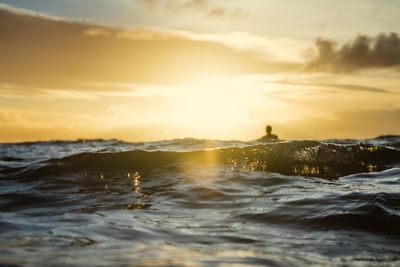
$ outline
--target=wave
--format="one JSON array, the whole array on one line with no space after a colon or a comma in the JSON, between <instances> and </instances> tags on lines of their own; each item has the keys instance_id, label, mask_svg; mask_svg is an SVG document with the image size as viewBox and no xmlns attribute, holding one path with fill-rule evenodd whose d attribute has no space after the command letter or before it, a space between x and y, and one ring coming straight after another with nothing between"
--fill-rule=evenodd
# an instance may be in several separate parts
<instances>
[{"instance_id":1,"label":"wave","mask_svg":"<svg viewBox=\"0 0 400 267\"><path fill-rule=\"evenodd\" d=\"M231 221L242 221L266 224L273 224L277 225L325 230L354 230L375 233L386 234L396 238L400 237L398 226L400 223L400 212L398 204L400 200L400 194L376 193L352 193L343 195L328 195L319 199L307 198L299 200L287 202L275 209L268 212L260 213L245 213L234 216Z\"/></svg>"},{"instance_id":2,"label":"wave","mask_svg":"<svg viewBox=\"0 0 400 267\"><path fill-rule=\"evenodd\" d=\"M37 145L57 145L80 144L100 144L127 145L157 147L158 149L171 147L214 148L220 146L242 146L258 144L260 142L256 140L250 141L245 141L229 140L225 141L209 139L205 139L187 138L145 142L132 142L116 139L88 139L81 138L74 140L59 140L39 141L35 141L11 143L5 143L0 145L12 145L16 146ZM325 143L348 144L366 144L377 145L375 144L391 145L400 143L400 135L381 135L376 137L367 139L337 139L317 140Z\"/></svg>"},{"instance_id":3,"label":"wave","mask_svg":"<svg viewBox=\"0 0 400 267\"><path fill-rule=\"evenodd\" d=\"M334 178L355 173L377 171L385 169L400 162L400 151L389 147L364 144L336 144L313 141L290 141L285 142L232 147L179 152L171 151L153 151L137 150L118 152L86 152L69 156L63 158L46 160L26 167L7 169L0 171L0 175L28 175L32 177L48 174L77 172L106 173L153 172L164 167L174 167L179 168L183 164L196 164L202 166L213 166L221 164L236 169L242 169L256 171L276 172L287 175L314 176L324 178ZM5 160L14 160L12 157Z\"/></svg>"},{"instance_id":4,"label":"wave","mask_svg":"<svg viewBox=\"0 0 400 267\"><path fill-rule=\"evenodd\" d=\"M193 248L188 255L207 249L206 254L213 250L232 251L233 256L244 250L245 258L257 248L272 248L271 255L280 253L285 260L290 250L296 255L305 254L306 260L296 265L310 265L308 259L320 255L348 256L348 248L368 257L393 255L394 260L383 261L389 265L397 263L400 219L400 151L388 145L387 137L369 143L345 142L291 141L263 144L255 142L219 141L188 139L147 143L123 144L112 141L101 141L74 143L1 146L0 152L0 245L8 249L6 256L13 261L18 257L25 259L26 249L55 252L57 261L67 246L71 257L85 251L90 261L76 265L92 265L93 253L103 256L106 247L125 255L133 255L145 245L150 247L139 251L164 251L157 244L174 244L180 256L185 248ZM37 265L46 265L41 256L34 252L28 258L37 257ZM322 266L328 261L314 262ZM263 249L259 255L266 255ZM224 259L230 257L222 253ZM111 266L116 262L106 262ZM152 259L153 254L145 255Z\"/></svg>"}]
</instances>

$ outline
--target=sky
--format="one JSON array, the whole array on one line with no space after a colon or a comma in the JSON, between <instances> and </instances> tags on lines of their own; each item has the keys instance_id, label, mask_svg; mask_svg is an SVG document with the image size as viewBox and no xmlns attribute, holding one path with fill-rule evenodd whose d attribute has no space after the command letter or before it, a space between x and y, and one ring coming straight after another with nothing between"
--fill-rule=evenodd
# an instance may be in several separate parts
<instances>
[{"instance_id":1,"label":"sky","mask_svg":"<svg viewBox=\"0 0 400 267\"><path fill-rule=\"evenodd\" d=\"M0 142L13 142L64 139L115 138L130 141L144 141L191 137L195 138L252 140L264 135L265 124L272 124L274 133L282 139L366 138L387 134L400 134L400 25L398 21L400 2L395 0L375 1L370 0L336 1L300 0L236 0L232 1L204 0L35 0L0 1Z\"/></svg>"}]
</instances>

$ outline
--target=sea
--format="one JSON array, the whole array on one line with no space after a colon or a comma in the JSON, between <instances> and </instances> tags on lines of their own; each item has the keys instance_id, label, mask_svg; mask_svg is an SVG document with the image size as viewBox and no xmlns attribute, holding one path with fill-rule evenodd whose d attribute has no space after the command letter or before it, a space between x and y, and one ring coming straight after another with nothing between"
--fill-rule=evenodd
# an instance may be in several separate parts
<instances>
[{"instance_id":1,"label":"sea","mask_svg":"<svg viewBox=\"0 0 400 267\"><path fill-rule=\"evenodd\" d=\"M187 139L133 143L116 140L88 140L36 142L0 144L0 266L250 266L400 266L400 136L381 136L364 140L293 140L272 143Z\"/></svg>"}]
</instances>

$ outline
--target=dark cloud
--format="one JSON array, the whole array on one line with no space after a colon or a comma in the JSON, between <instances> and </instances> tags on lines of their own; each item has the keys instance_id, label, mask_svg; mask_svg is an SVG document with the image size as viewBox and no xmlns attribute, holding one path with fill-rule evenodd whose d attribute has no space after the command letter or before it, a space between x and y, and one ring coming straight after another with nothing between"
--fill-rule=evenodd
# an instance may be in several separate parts
<instances>
[{"instance_id":1,"label":"dark cloud","mask_svg":"<svg viewBox=\"0 0 400 267\"><path fill-rule=\"evenodd\" d=\"M237 17L240 14L239 10L229 10L221 6L216 5L209 0L182 0L178 1L174 0L165 1L145 0L132 0L135 2L140 2L146 4L149 8L153 9L158 8L166 9L173 14L185 12L195 12L200 13L208 17L214 17L214 18L218 17L233 16Z\"/></svg>"},{"instance_id":2,"label":"dark cloud","mask_svg":"<svg viewBox=\"0 0 400 267\"><path fill-rule=\"evenodd\" d=\"M323 39L316 39L315 46L317 54L315 59L306 66L308 70L348 71L366 68L378 68L400 66L400 37L395 33L391 33L389 34L381 34L375 37L371 37L364 35L359 35L352 41L340 46L334 41Z\"/></svg>"},{"instance_id":3,"label":"dark cloud","mask_svg":"<svg viewBox=\"0 0 400 267\"><path fill-rule=\"evenodd\" d=\"M351 84L329 83L312 83L297 81L277 81L273 82L271 81L267 81L267 83L272 83L283 84L294 85L320 87L327 87L339 89L346 91L359 91L364 92L379 93L383 93L388 94L392 93L391 91L384 89L375 87L359 85L355 84Z\"/></svg>"},{"instance_id":4,"label":"dark cloud","mask_svg":"<svg viewBox=\"0 0 400 267\"><path fill-rule=\"evenodd\" d=\"M160 84L181 82L185 79L197 78L212 74L234 74L261 73L274 67L249 52L239 51L216 42L195 40L174 34L146 29L131 31L58 19L40 15L23 13L0 7L0 84L16 85L20 88L29 87L33 88L70 89L88 89L99 90L99 86L90 86L94 83L143 83Z\"/></svg>"}]
</instances>

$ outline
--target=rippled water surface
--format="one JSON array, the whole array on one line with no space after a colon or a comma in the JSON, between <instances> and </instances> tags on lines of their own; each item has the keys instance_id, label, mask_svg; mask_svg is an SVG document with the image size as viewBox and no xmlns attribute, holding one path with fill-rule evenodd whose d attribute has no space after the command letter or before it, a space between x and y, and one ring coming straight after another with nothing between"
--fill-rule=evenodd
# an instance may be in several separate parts
<instances>
[{"instance_id":1,"label":"rippled water surface","mask_svg":"<svg viewBox=\"0 0 400 267\"><path fill-rule=\"evenodd\" d=\"M188 139L146 143L127 143L116 140L82 140L75 142L51 142L8 144L0 144L0 266L233 266L318 266L322 265L371 266L400 266L400 136L385 136L368 140L289 141L267 144L254 142L220 141Z\"/></svg>"}]
</instances>

